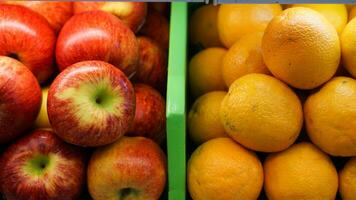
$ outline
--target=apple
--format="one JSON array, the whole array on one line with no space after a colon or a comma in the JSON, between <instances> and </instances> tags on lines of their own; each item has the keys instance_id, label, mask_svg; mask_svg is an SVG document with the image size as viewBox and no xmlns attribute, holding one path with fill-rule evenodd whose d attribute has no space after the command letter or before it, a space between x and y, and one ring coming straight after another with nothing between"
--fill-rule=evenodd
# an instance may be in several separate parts
<instances>
[{"instance_id":1,"label":"apple","mask_svg":"<svg viewBox=\"0 0 356 200\"><path fill-rule=\"evenodd\" d=\"M56 57L58 66L61 71L67 67L79 61L94 60L100 60L108 62L121 69L130 78L135 72L139 54L137 41L133 32L119 19L113 15L102 11L89 11L74 15L71 19L69 19L59 34L56 47Z\"/></svg>"},{"instance_id":2,"label":"apple","mask_svg":"<svg viewBox=\"0 0 356 200\"><path fill-rule=\"evenodd\" d=\"M133 32L137 32L140 29L144 22L147 14L147 3L143 2L108 2L104 1L98 2L90 2L78 1L73 3L74 13L79 13L94 10L100 10L108 12L116 16L122 20Z\"/></svg>"},{"instance_id":3,"label":"apple","mask_svg":"<svg viewBox=\"0 0 356 200\"><path fill-rule=\"evenodd\" d=\"M167 20L163 15L158 12L154 10L150 10L146 18L146 21L142 27L140 31L140 34L148 37L152 39L158 43L163 50L167 50L169 45L169 24Z\"/></svg>"},{"instance_id":4,"label":"apple","mask_svg":"<svg viewBox=\"0 0 356 200\"><path fill-rule=\"evenodd\" d=\"M166 52L161 49L156 42L144 36L137 37L137 39L139 46L139 63L137 68L137 72L135 78L137 82L144 83L149 85L157 89L162 92L164 92L166 84L167 66L167 57Z\"/></svg>"},{"instance_id":5,"label":"apple","mask_svg":"<svg viewBox=\"0 0 356 200\"><path fill-rule=\"evenodd\" d=\"M167 17L169 17L170 11L170 3L168 2L150 2L148 5L148 10L154 10L158 12L164 16Z\"/></svg>"},{"instance_id":6,"label":"apple","mask_svg":"<svg viewBox=\"0 0 356 200\"><path fill-rule=\"evenodd\" d=\"M47 103L48 91L49 87L47 86L42 88L42 101L40 111L35 122L35 126L38 128L51 128L51 125L50 125L47 113Z\"/></svg>"},{"instance_id":7,"label":"apple","mask_svg":"<svg viewBox=\"0 0 356 200\"><path fill-rule=\"evenodd\" d=\"M32 126L38 114L41 104L41 90L39 84L34 76L27 67L18 61L12 58L4 56L0 56L0 128L0 144L9 142L19 136L25 131Z\"/></svg>"},{"instance_id":8,"label":"apple","mask_svg":"<svg viewBox=\"0 0 356 200\"><path fill-rule=\"evenodd\" d=\"M47 109L49 120L53 130L62 139L69 143L81 146L99 146L111 143L118 139L125 134L130 127L135 115L135 95L133 87L127 77L121 71L110 64L102 61L83 61L75 64L69 67L59 74L52 83L48 92Z\"/></svg>"},{"instance_id":9,"label":"apple","mask_svg":"<svg viewBox=\"0 0 356 200\"><path fill-rule=\"evenodd\" d=\"M74 200L79 196L85 182L85 158L82 151L76 147L66 143L59 139L56 135L49 131L43 130L36 130L20 139L6 149L1 158L0 176L1 190L4 197L8 200L20 200L59 199Z\"/></svg>"},{"instance_id":10,"label":"apple","mask_svg":"<svg viewBox=\"0 0 356 200\"><path fill-rule=\"evenodd\" d=\"M14 4L21 5L27 7L43 16L45 18L46 18L49 23L56 33L58 33L61 28L64 24L73 14L73 7L72 2L49 1L31 1L25 0L27 1L6 1L6 3L10 4Z\"/></svg>"},{"instance_id":11,"label":"apple","mask_svg":"<svg viewBox=\"0 0 356 200\"><path fill-rule=\"evenodd\" d=\"M89 162L87 173L87 179L89 192L93 199L98 200L121 199L131 199L158 200L164 189L166 180L166 159L164 153L156 143L149 139L142 137L123 137L114 143L104 147L98 148L93 154Z\"/></svg>"},{"instance_id":12,"label":"apple","mask_svg":"<svg viewBox=\"0 0 356 200\"><path fill-rule=\"evenodd\" d=\"M55 34L45 18L33 11L23 6L2 4L0 6L0 55L7 56L17 59L30 69L40 83L45 82L52 74L54 70L53 65L53 56L56 39Z\"/></svg>"},{"instance_id":13,"label":"apple","mask_svg":"<svg viewBox=\"0 0 356 200\"><path fill-rule=\"evenodd\" d=\"M135 84L134 87L136 99L136 109L134 121L129 131L126 135L129 136L141 136L149 138L160 144L164 141L166 134L166 129L165 105L165 101L158 91L151 87L147 85L141 84Z\"/></svg>"}]
</instances>

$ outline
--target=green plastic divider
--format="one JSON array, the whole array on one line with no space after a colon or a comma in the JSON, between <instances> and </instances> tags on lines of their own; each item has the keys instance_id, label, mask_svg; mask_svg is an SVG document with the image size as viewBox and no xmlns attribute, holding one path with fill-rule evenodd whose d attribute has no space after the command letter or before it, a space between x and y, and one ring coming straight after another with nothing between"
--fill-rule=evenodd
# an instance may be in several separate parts
<instances>
[{"instance_id":1,"label":"green plastic divider","mask_svg":"<svg viewBox=\"0 0 356 200\"><path fill-rule=\"evenodd\" d=\"M186 122L186 74L187 52L187 3L183 2L173 2L171 8L170 33L168 68L167 99L166 118L167 116L167 140L168 162L168 200L184 200L186 197Z\"/></svg>"}]
</instances>

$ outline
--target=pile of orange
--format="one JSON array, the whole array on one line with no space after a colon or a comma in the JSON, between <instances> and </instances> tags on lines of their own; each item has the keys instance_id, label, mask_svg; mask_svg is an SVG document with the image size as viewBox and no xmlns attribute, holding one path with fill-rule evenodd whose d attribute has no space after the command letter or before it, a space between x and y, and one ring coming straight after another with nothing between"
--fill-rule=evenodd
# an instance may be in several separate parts
<instances>
[{"instance_id":1,"label":"pile of orange","mask_svg":"<svg viewBox=\"0 0 356 200\"><path fill-rule=\"evenodd\" d=\"M263 191L269 200L310 200L314 199L331 200L336 198L338 191L343 200L356 200L356 18L356 6L347 6L343 4L298 4L294 5L226 4L220 6L204 5L192 13L190 24L190 41L192 45L200 45L203 50L192 56L188 69L190 92L193 103L188 115L188 129L190 138L197 147L189 159L187 172L188 188L191 197L195 200L243 200L258 199ZM335 165L333 157L340 157L346 164L339 169Z\"/></svg>"}]
</instances>

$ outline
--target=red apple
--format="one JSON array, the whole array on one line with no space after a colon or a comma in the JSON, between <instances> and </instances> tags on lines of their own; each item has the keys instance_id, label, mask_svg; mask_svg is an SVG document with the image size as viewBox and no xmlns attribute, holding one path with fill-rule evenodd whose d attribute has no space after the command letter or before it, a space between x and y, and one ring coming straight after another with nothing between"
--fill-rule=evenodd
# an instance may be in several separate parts
<instances>
[{"instance_id":1,"label":"red apple","mask_svg":"<svg viewBox=\"0 0 356 200\"><path fill-rule=\"evenodd\" d=\"M123 137L114 143L104 147L99 148L95 151L90 160L87 172L88 188L90 194L94 200L127 199L158 200L164 189L166 180L166 160L164 154L158 145L149 139L141 137Z\"/></svg>"},{"instance_id":2,"label":"red apple","mask_svg":"<svg viewBox=\"0 0 356 200\"><path fill-rule=\"evenodd\" d=\"M104 1L98 2L88 2L78 1L74 3L74 13L79 13L87 11L96 10L100 10L108 12L116 16L122 20L133 32L137 32L141 27L144 23L147 12L147 4L144 2L108 2Z\"/></svg>"},{"instance_id":3,"label":"red apple","mask_svg":"<svg viewBox=\"0 0 356 200\"><path fill-rule=\"evenodd\" d=\"M139 59L139 63L137 69L136 77L137 82L145 83L157 89L162 92L165 90L166 83L167 67L167 57L166 52L161 49L156 42L144 36L141 36L137 38L140 54Z\"/></svg>"},{"instance_id":4,"label":"red apple","mask_svg":"<svg viewBox=\"0 0 356 200\"><path fill-rule=\"evenodd\" d=\"M38 114L41 104L41 89L36 79L29 69L17 60L4 56L0 56L0 143L5 143L10 141L22 134L26 130L32 126Z\"/></svg>"},{"instance_id":5,"label":"red apple","mask_svg":"<svg viewBox=\"0 0 356 200\"><path fill-rule=\"evenodd\" d=\"M2 156L1 161L0 181L2 193L7 200L73 200L78 198L85 182L85 158L81 150L74 146L67 144L61 140L50 131L42 130L37 130L20 139L9 147Z\"/></svg>"},{"instance_id":6,"label":"red apple","mask_svg":"<svg viewBox=\"0 0 356 200\"><path fill-rule=\"evenodd\" d=\"M40 83L42 83L48 79L54 71L53 65L53 56L55 43L56 41L55 34L45 18L33 11L23 6L2 4L0 6L0 55L3 55L15 58L22 62L24 65L28 67L37 78Z\"/></svg>"},{"instance_id":7,"label":"red apple","mask_svg":"<svg viewBox=\"0 0 356 200\"><path fill-rule=\"evenodd\" d=\"M167 20L163 15L158 12L154 10L150 10L146 18L146 21L140 31L141 34L148 37L152 39L158 43L162 49L167 50L169 45L169 24Z\"/></svg>"},{"instance_id":8,"label":"red apple","mask_svg":"<svg viewBox=\"0 0 356 200\"><path fill-rule=\"evenodd\" d=\"M170 11L170 3L168 2L150 2L148 5L148 9L150 10L154 10L158 12L164 16L167 17L169 17Z\"/></svg>"},{"instance_id":9,"label":"red apple","mask_svg":"<svg viewBox=\"0 0 356 200\"><path fill-rule=\"evenodd\" d=\"M90 11L74 15L63 27L58 37L56 49L56 57L58 66L61 71L67 67L79 61L92 60L100 60L108 62L121 69L129 77L133 75L136 70L136 66L138 61L138 45L134 33L119 19L113 15L102 11Z\"/></svg>"},{"instance_id":10,"label":"red apple","mask_svg":"<svg viewBox=\"0 0 356 200\"><path fill-rule=\"evenodd\" d=\"M164 141L166 134L165 123L166 125L165 108L165 101L158 91L147 85L141 84L135 84L134 87L136 99L136 109L134 121L129 131L126 135L131 136L141 136L149 138L155 140L159 145Z\"/></svg>"},{"instance_id":11,"label":"red apple","mask_svg":"<svg viewBox=\"0 0 356 200\"><path fill-rule=\"evenodd\" d=\"M131 125L134 118L135 106L135 96L133 87L128 79L121 71L110 64L102 61L84 61L75 64L69 67L58 75L50 87L48 92L47 109L49 120L54 132L66 142L82 146L99 146L108 144L113 142L125 134Z\"/></svg>"},{"instance_id":12,"label":"red apple","mask_svg":"<svg viewBox=\"0 0 356 200\"><path fill-rule=\"evenodd\" d=\"M6 3L13 4L21 5L27 7L36 12L40 14L45 18L46 18L49 23L56 33L58 33L61 28L64 24L73 14L73 7L72 2L49 1L30 1L27 0L23 1L6 1Z\"/></svg>"}]
</instances>

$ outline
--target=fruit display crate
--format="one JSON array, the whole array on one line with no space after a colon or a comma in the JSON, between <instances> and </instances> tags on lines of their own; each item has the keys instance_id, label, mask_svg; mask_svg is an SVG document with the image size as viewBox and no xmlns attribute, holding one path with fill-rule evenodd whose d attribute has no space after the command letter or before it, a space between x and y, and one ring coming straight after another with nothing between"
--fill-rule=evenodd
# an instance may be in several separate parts
<instances>
[{"instance_id":1,"label":"fruit display crate","mask_svg":"<svg viewBox=\"0 0 356 200\"><path fill-rule=\"evenodd\" d=\"M168 200L179 200L190 199L190 198L186 191L186 165L188 157L193 149L193 145L187 137L186 121L187 111L189 104L189 99L187 85L187 71L188 57L196 50L188 48L188 20L190 12L191 11L204 4L204 3L173 2L171 5L170 32L169 54L168 65L167 96L166 114L167 120L167 142L168 164Z\"/></svg>"},{"instance_id":2,"label":"fruit display crate","mask_svg":"<svg viewBox=\"0 0 356 200\"><path fill-rule=\"evenodd\" d=\"M188 4L184 2L174 2L171 6L169 55L168 64L167 100L167 107L166 111L167 123L167 142L168 164L168 200L181 200L185 199L186 193L186 136L186 75L187 53L187 20L188 14L187 10Z\"/></svg>"},{"instance_id":3,"label":"fruit display crate","mask_svg":"<svg viewBox=\"0 0 356 200\"><path fill-rule=\"evenodd\" d=\"M189 59L192 55L200 50L199 46L190 48L188 41L188 22L190 14L197 8L205 4L200 2L199 3L173 2L171 5L170 32L169 54L168 65L167 96L166 98L167 136L168 172L168 200L180 200L191 199L187 192L186 181L186 173L187 161L190 155L196 146L191 142L187 136L187 129L186 124L187 110L192 102L189 98L187 76L187 67Z\"/></svg>"},{"instance_id":4,"label":"fruit display crate","mask_svg":"<svg viewBox=\"0 0 356 200\"><path fill-rule=\"evenodd\" d=\"M262 164L271 153L283 150L261 150L258 149L256 150L249 149L249 147L246 147L234 138L234 140L232 139L234 137L228 134L227 133L228 128L236 130L236 132L242 132L234 127L242 127L242 125L239 126L234 126L234 124L230 123L223 124L226 120L226 111L229 115L235 116L240 113L241 109L232 110L233 106L230 105L224 105L224 107L220 105L223 105L220 101L219 104L216 103L218 100L214 100L214 105L219 105L214 107L210 106L209 111L213 110L217 112L205 112L205 114L199 114L199 106L196 106L195 102L197 102L200 97L209 92L224 92L224 99L231 96L230 90L229 93L225 93L228 90L231 84L226 83L226 80L222 80L225 81L223 84L223 87L218 88L217 87L212 90L202 92L203 94L194 94L194 87L192 76L197 77L203 85L208 85L209 82L214 82L213 76L206 76L202 78L197 75L196 71L205 71L201 69L210 69L210 66L219 66L215 68L219 68L221 64L215 64L214 59L205 59L203 62L211 65L200 65L204 67L192 72L192 62L197 54L211 47L211 49L214 48L215 50L219 48L226 52L233 47L222 43L222 41L219 44L209 44L209 46L200 41L194 41L194 32L199 32L200 36L204 37L198 37L199 39L203 38L207 35L210 36L210 31L208 31L210 26L214 27L214 24L211 23L203 23L205 17L202 17L199 15L199 17L195 17L196 11L206 5L215 7L217 9L223 10L223 5L219 5L219 7L215 5L230 2L230 3L247 3L247 1L243 2L243 0L212 0L212 1L207 0L189 0L185 2L181 0L174 1L170 3L165 4L165 12L164 12L165 22L164 25L165 28L163 33L158 30L160 25L163 25L158 23L157 26L148 26L153 27L148 32L152 33L151 37L156 37L154 42L160 43L162 40L165 45L161 54L159 55L161 62L158 64L164 73L160 73L162 76L160 76L160 82L154 86L161 86L162 91L159 91L160 103L149 105L150 107L154 108L149 117L145 117L145 120L148 124L154 124L151 122L160 121L161 123L159 123L161 132L160 133L164 133L164 127L166 135L160 134L160 139L163 139L156 143L159 143L159 146L153 142L149 143L150 140L148 140L148 143L135 143L138 144L134 148L130 147L126 148L130 150L130 152L135 152L133 154L139 154L141 157L135 155L132 156L136 165L136 163L143 163L143 167L136 170L138 173L131 175L131 171L135 171L135 168L131 166L125 168L115 168L117 166L113 164L116 164L115 159L123 157L126 158L117 152L111 150L109 147L108 150L99 150L95 149L97 146L103 146L104 144L99 145L77 144L77 146L82 146L87 148L83 148L83 154L81 156L86 157L79 161L83 170L80 171L84 173L77 177L85 177L86 174L93 174L101 179L92 179L91 183L100 183L102 179L112 180L112 177L116 177L115 173L112 173L116 171L119 172L125 171L127 168L130 173L127 175L131 177L140 177L141 180L144 180L141 178L142 176L155 177L155 171L150 171L150 168L159 168L160 173L160 183L157 182L149 182L150 184L148 188L152 189L160 188L160 193L153 198L143 197L143 199L159 199L159 200L192 200L194 197L195 199L210 199L221 195L220 198L224 199L224 193L229 193L230 187L226 191L222 190L226 188L221 187L221 190L214 190L208 187L205 188L209 188L204 190L200 190L205 192L201 192L203 194L209 196L209 198L203 197L202 198L195 198L194 190L191 189L193 184L197 185L196 187L205 187L206 185L219 185L219 182L214 180L214 178L218 179L232 179L240 181L241 185L238 185L233 182L229 186L235 187L240 191L244 186L241 185L249 185L245 183L255 178L250 175L257 174L261 184L259 186L263 189L256 196L259 200L267 199L268 192L264 192L263 186L264 187L265 182L264 169L263 169L264 165L261 164L260 166L262 170L254 171L256 165L246 165L244 166L245 169L253 169L249 170L250 173L246 173L244 179L240 180L239 177L230 176L231 174L234 175L234 171L227 171L232 173L219 173L214 176L210 176L213 172L220 172L224 170L223 168L226 166L230 167L231 166L235 167L236 162L243 165L244 163L240 162L242 160L236 159L236 161L234 160L230 163L228 162L231 157L248 157L254 164L261 161ZM282 111L294 109L292 104L298 104L295 112L300 115L297 116L296 124L298 124L297 130L300 124L300 129L296 137L297 139L294 142L302 142L310 140L307 133L304 112L303 108L304 104L309 95L318 90L314 88L313 90L306 90L303 92L303 89L292 88L290 91L284 88L288 88L288 85L283 88L279 86L283 84L282 82L274 83L280 80L274 77L269 70L269 74L266 75L260 83L263 83L259 85L268 85L268 81L273 83L274 88L268 90L260 90L260 88L256 89L256 91L262 91L262 93L273 93L274 90L281 90L283 94L276 94L275 96L271 95L270 101L267 101L266 105L268 106L262 105L268 107L272 107L272 109L266 111L270 111L268 113L276 113L275 110L276 106L271 106L275 100L278 102L279 99L277 98L281 96L288 100L284 101L284 98L282 100L284 110ZM62 113L58 112L59 114L54 115L54 118L52 112L47 110L47 107L56 111L56 108L62 108L62 101L67 100L67 96L76 96L77 93L73 93L77 91L71 88L63 92L63 94L60 93L57 95L59 89L56 89L65 84L61 84L62 79L67 80L68 78L66 78L70 72L67 73L58 73L62 75L55 78L56 84L46 87L42 92L45 92L41 94L45 96L45 101L42 100L45 110L44 112L50 128L51 126L54 127L53 123L53 118L57 121L61 121L61 118L57 120L57 116L61 116ZM209 140L214 140L212 138L207 139L209 136L202 139L206 139L205 141L196 141L196 138L194 138L195 132L197 132L193 130L192 125L198 125L205 128L204 131L202 131L199 134L201 134L200 136L206 136L208 134L204 135L206 133L222 132L224 135L214 136L214 137L224 137L225 141L221 143L213 143L214 145L211 145L208 148L205 148L210 150L208 152L211 153L212 152L215 153L214 157L209 158L208 154L204 154L200 151L202 148L198 148L201 145ZM115 186L115 183L112 181L107 184L103 184L105 186L100 188L109 188L110 185L114 185L114 193L111 193L104 190L103 192L97 192L98 194L109 195L114 194L114 195L119 195L118 198L128 199L134 198L145 192L136 189L136 186L131 186L131 185L126 186ZM108 92L105 89L99 88L98 91L95 91L95 95L92 97L89 95L90 99L97 106L107 105L106 103L103 103L105 100L103 100L106 96L113 96L111 90L108 89ZM131 111L139 110L137 105L141 105L141 102L137 100L139 95L136 96L138 89L129 90L122 93L127 94L128 98L123 100L136 100L136 103L127 104L129 105L131 110L127 111L133 115L134 118L140 115ZM215 131L213 126L208 126L208 123L212 121L211 119L208 123L204 123L203 119L194 121L191 118L196 114L199 117L199 115L205 115L215 116L210 118L214 118L215 124L221 124L221 125L229 124L227 129L226 127L221 128L223 131ZM83 184L81 185L84 186L83 189L78 199L89 200L92 199L91 195L95 198L91 189L96 187L89 184L87 180L91 180L87 178L83 178ZM45 169L50 163L49 159L40 157L39 159L32 159L36 161L31 161L26 165L24 169L34 170L31 167L35 166L41 170ZM154 165L156 163L150 162L140 161L139 158L150 158L151 157L149 148L145 148L147 146L150 147L151 144L152 143L152 149L159 149L159 154L154 154L154 155L159 155L157 157L159 161L159 166L157 167ZM336 156L330 156L330 163L334 164L335 169L339 170L345 165L347 159L345 157ZM4 185L7 185L6 182L11 184L12 179L1 174L0 179L2 181L6 180L5 184L0 187L0 200L10 198L6 196L6 189L3 188ZM252 117L248 118L249 116L242 116L235 121L241 120L239 122L244 125L249 123L242 123L244 121L240 119L247 119L256 124L250 125L250 127L260 126L266 122L257 120L258 123L256 123L256 115L251 115ZM39 133L36 135L38 138L46 138L49 135L53 137L55 134L59 134L55 131L55 128L53 130L48 130L39 131ZM14 168L11 165L9 165L11 167L5 168L6 164L8 160L12 161L11 156L2 156L0 165L2 172L6 172L5 169L11 169ZM104 117L96 116L97 113L89 110L87 114L85 111L80 110L71 110L75 115L86 116L91 114L99 119ZM64 46L69 46L64 43L57 43L57 37L53 43L54 48L58 48L56 51L62 51L63 54L69 51L68 50L62 50L65 49ZM136 80L137 72L135 76L128 76L130 78L120 74L113 74L117 76L122 76L126 78L125 81L129 83L132 81L132 83L141 83L142 80ZM252 104L250 112L257 113L258 109L257 108L262 106L259 106L260 104L253 104L254 102L250 101L250 99L247 99L246 102ZM215 16L211 14L212 11L210 11L210 16L206 15L207 18L213 18L217 20L218 15L220 20L224 22L227 21L228 17L222 17L217 14ZM281 117L278 118L274 118L273 114L272 117L266 116L275 121L282 121L289 118L286 118L286 115L281 114ZM222 157L218 164L221 164L216 166L219 166L220 168L209 168L210 163L213 163L214 166L216 162L215 162L216 158ZM67 28L69 32L72 31L72 28L81 25L81 21L85 20L77 20L73 26L67 26L71 28ZM136 32L132 35L134 39L132 41L134 41L135 37L147 37L149 39L149 37L140 32ZM90 92L96 85L88 84L82 87ZM260 79L247 79L249 85L255 85L256 80L259 81ZM19 56L16 54L11 52L6 56L19 59ZM216 53L204 54L209 56L205 56L205 58L213 57L220 52L211 51ZM92 15L92 21L101 21L96 19L102 19L98 17L99 15ZM261 137L263 139L257 138L261 143L268 143L268 139ZM216 71L209 71L204 74L214 75L215 77L219 77L216 75ZM138 50L137 57L146 57L145 53L140 52ZM101 65L100 61L93 61L89 67L92 65L95 67L95 65ZM200 155L199 159L200 163L197 164L191 161ZM102 176L104 174L94 173L94 172L90 173L90 171L94 171L97 170L102 172L105 172L104 175L108 175L105 177ZM127 134L136 133L136 130L129 130L121 135ZM204 172L200 174L204 174L205 177L201 176L199 177L199 173L196 173L197 175L191 175L193 170L194 172ZM51 142L43 140L42 143L36 146L43 147L45 144ZM101 165L100 164L94 165L92 164L93 162L97 161L96 163L93 164L100 163L97 160L104 162L107 166ZM0 150L5 151L8 148L7 144L3 146L0 146ZM142 18L142 24L147 23L149 18L147 17ZM66 133L71 131L68 131L68 128L60 127L63 133ZM76 35L83 35L86 36L93 32L83 32ZM18 146L15 146L7 152L13 152L15 150L20 148ZM74 170L67 170L71 176L75 177ZM235 30L235 27L239 26L231 26L223 30ZM119 51L126 56L130 54L130 51ZM60 59L54 57L55 62L53 63L56 64L56 67L60 67L59 64L56 64ZM93 123L99 123L93 119L88 120L83 120L84 122L88 121ZM257 96L257 100L259 96L257 93L252 93L249 97L253 97ZM261 3L263 0L253 0L250 2ZM239 22L248 23L236 17L235 21L239 21ZM215 35L217 36L215 38L220 37L218 40L221 40L221 33L217 34L217 31ZM106 44L97 42L99 47L101 48ZM67 193L63 193L64 190L59 191L61 195L68 196ZM208 107L207 104L200 103L200 107ZM127 159L120 163L130 163L130 160ZM21 192L19 190L14 190L13 195ZM269 6L279 2L268 2L272 4L264 4ZM73 148L73 152L80 152L80 147L77 150ZM137 66L144 66L145 63L140 62ZM284 134L284 130L287 130L284 126L280 128ZM320 181L327 188L328 184L323 181ZM127 121L128 115L121 115ZM154 49L152 47L143 48L144 50L149 49L150 50ZM254 44L250 46L262 46L262 44ZM302 173L300 177L310 177ZM120 184L126 181L122 179L118 181ZM35 125L32 128L45 128ZM155 74L154 70L150 70L150 74ZM341 199L339 192L336 199ZM156 46L160 45L156 49L161 49L161 44L158 44ZM143 127L146 128L144 125L140 124L137 127ZM84 137L78 137L79 139L74 138L73 140L79 140ZM202 162L202 161L213 160L213 162ZM156 115L159 116L159 120L155 120ZM228 158L225 161L223 157L227 155ZM255 135L255 132L250 132L250 135ZM251 156L246 150L251 150ZM85 167L91 165L95 167L88 168ZM198 22L199 25L195 26L194 22ZM104 107L106 110L111 110L111 108ZM101 12L103 16L109 14ZM74 132L77 136L80 131ZM253 184L249 183L250 185L259 185L252 182ZM28 194L33 196L34 191ZM287 7L287 5L281 5L281 7ZM112 27L118 27L116 23ZM38 100L38 106L42 102ZM267 129L265 132L273 132ZM208 170L202 168L208 166ZM310 168L302 168L305 171ZM12 199L20 199L20 198L12 197ZM110 199L106 197L102 197L102 199ZM290 3L298 2L291 0ZM290 36L289 32L284 35ZM259 99L265 100L264 96ZM84 66L73 66L79 68ZM98 141L91 139L94 143ZM85 52L79 53L76 54L85 54ZM81 102L78 101L78 108ZM62 109L66 112L62 112L66 114L67 110ZM81 127L81 120L78 127ZM70 160L63 160L68 163ZM356 14L356 4L354 4ZM245 11L246 8L239 9ZM194 27L199 27L194 31ZM342 74L347 72L337 72ZM253 73L259 75L262 75L260 73ZM342 84L344 84L348 82L343 81ZM234 92L240 94L244 92ZM135 96L131 95L131 93L135 93ZM115 152L110 154L105 152ZM38 193L43 194L44 192L41 191ZM232 102L236 104L241 104L241 103ZM350 0L356 3L356 0ZM264 45L268 47L273 45ZM343 67L340 64L339 69ZM212 105L212 99L209 104ZM219 152L228 152L225 154ZM70 187L71 190L76 187ZM235 193L233 193L235 199L236 198ZM221 58L222 61L222 56L216 56ZM110 132L105 130L104 133ZM338 33L334 31L336 36ZM35 42L39 42L38 38ZM332 41L340 41L335 39ZM356 91L356 87L354 87L354 91ZM23 111L20 113L28 113ZM125 150L125 146L121 148ZM225 199L233 199L233 198L225 198ZM136 126L129 125L132 127L136 127ZM239 150L236 147L238 144ZM42 156L41 152L38 155ZM147 10L149 8L147 3ZM289 53L291 55L295 52ZM69 56L62 56L64 58ZM298 102L300 101L300 108ZM58 138L56 140L62 141ZM93 161L92 157L96 159ZM273 79L275 82L270 81ZM6 4L5 6L11 6ZM81 16L85 16L83 13ZM30 17L24 17L30 19ZM327 20L321 20L323 22ZM50 26L47 23L46 26ZM138 38L137 41L141 41ZM124 46L119 44L118 46ZM118 52L118 51L112 51L112 52ZM263 59L262 62L266 62ZM268 76L272 78L266 78ZM356 82L353 83L356 86ZM242 85L238 83L238 86ZM160 109L154 109L159 107ZM352 107L352 109L356 108L356 107ZM48 120L49 117L52 120ZM230 128L230 125L234 128ZM163 143L162 141L166 137ZM63 141L64 145L66 141ZM158 153L156 151L152 153ZM241 199L247 199L242 197ZM116 43L109 40L110 42ZM155 54L156 58L158 55ZM72 180L68 179L69 182ZM259 12L254 12L255 14ZM22 14L17 14L17 16ZM254 24L249 26L254 26ZM153 53L158 53L153 51ZM151 76L147 74L144 75ZM13 79L18 81L18 79ZM292 98L287 98L292 96ZM52 99L47 101L47 99ZM354 109L353 114L355 114ZM85 117L85 119L90 117ZM274 120L274 119L279 119L279 120ZM354 128L350 130L355 130ZM144 135L146 137L150 136ZM28 41L22 42L25 43ZM267 99L269 96L266 96ZM289 99L292 99L290 102ZM136 108L133 105L136 105ZM81 132L88 133L83 131ZM232 188L231 191L234 191ZM135 197L129 196L132 195ZM314 62L310 62L314 64ZM129 79L132 78L131 81Z\"/></svg>"}]
</instances>

